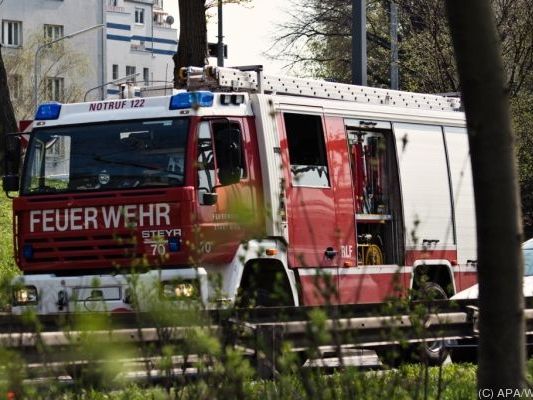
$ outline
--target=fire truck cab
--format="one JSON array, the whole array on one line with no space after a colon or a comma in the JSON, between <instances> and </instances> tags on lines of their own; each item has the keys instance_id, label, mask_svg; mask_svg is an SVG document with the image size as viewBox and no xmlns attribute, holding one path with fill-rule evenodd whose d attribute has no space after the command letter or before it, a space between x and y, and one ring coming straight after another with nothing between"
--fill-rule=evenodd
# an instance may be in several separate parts
<instances>
[{"instance_id":1,"label":"fire truck cab","mask_svg":"<svg viewBox=\"0 0 533 400\"><path fill-rule=\"evenodd\" d=\"M421 289L429 281L441 296L448 296L475 283L476 269L475 216L467 132L458 99L301 79L263 76L261 69L239 69L210 67L183 69L184 90L174 91L172 95L121 99L72 104L45 103L37 110L19 179L16 171L4 178L4 190L20 190L13 203L16 260L23 273L14 294L13 313L30 307L42 314L86 310L126 311L136 307L142 309L152 296L177 300L199 298L207 308L235 302L245 306L337 304L379 302L391 296L407 296L409 289Z\"/></svg>"}]
</instances>

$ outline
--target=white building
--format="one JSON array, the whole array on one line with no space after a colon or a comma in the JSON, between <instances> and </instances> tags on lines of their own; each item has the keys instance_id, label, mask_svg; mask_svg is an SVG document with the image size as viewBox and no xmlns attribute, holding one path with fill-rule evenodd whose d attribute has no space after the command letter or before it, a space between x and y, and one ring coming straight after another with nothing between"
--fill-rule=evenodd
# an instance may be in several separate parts
<instances>
[{"instance_id":1,"label":"white building","mask_svg":"<svg viewBox=\"0 0 533 400\"><path fill-rule=\"evenodd\" d=\"M136 85L161 84L165 82L172 82L174 64L172 58L177 49L177 31L171 27L173 20L163 9L163 0L106 0L106 62L106 81L111 81L135 74ZM110 86L106 88L109 95L118 93L116 86Z\"/></svg>"},{"instance_id":2,"label":"white building","mask_svg":"<svg viewBox=\"0 0 533 400\"><path fill-rule=\"evenodd\" d=\"M0 6L0 17L2 25L2 55L7 58L25 49L32 52L31 63L35 62L36 44L34 38L38 36L51 40L74 33L92 26L103 24L103 28L95 29L62 41L83 55L87 65L83 76L69 76L69 70L63 71L46 68L46 54L38 62L44 75L39 79L43 88L39 101L54 100L61 101L65 100L65 92L74 80L84 89L83 95L75 100L100 98L118 92L117 86L107 83L129 75L135 74L136 85L141 86L150 82L172 81L173 67L172 55L177 51L177 31L171 27L173 19L168 17L163 8L163 0L4 0ZM12 74L8 77L12 90L12 97L21 96L23 87L33 87L33 64L32 73Z\"/></svg>"}]
</instances>

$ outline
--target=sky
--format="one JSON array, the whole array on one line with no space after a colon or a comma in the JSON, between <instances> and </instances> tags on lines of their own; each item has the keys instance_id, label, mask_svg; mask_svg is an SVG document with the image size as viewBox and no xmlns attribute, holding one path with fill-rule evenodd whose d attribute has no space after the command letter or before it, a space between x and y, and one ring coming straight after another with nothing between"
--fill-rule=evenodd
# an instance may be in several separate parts
<instances>
[{"instance_id":1,"label":"sky","mask_svg":"<svg viewBox=\"0 0 533 400\"><path fill-rule=\"evenodd\" d=\"M228 57L225 61L225 66L238 65L253 65L260 64L264 65L264 73L270 75L286 75L287 71L282 70L283 62L270 60L263 54L271 47L277 24L287 20L288 16L284 10L287 6L287 0L253 0L249 5L243 6L231 4L224 6L223 13L224 43L228 45ZM217 23L216 8L209 11L213 15L208 24L208 42L217 42L217 34L218 30ZM179 27L178 6L178 0L165 0L164 6L166 11L176 19L173 27ZM212 58L211 62L216 64L216 59Z\"/></svg>"}]
</instances>

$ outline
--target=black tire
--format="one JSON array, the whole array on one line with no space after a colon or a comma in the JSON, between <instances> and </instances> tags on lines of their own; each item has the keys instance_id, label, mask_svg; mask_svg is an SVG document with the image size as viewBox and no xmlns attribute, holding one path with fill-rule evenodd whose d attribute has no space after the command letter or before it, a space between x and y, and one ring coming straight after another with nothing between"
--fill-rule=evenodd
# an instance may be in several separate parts
<instances>
[{"instance_id":1,"label":"black tire","mask_svg":"<svg viewBox=\"0 0 533 400\"><path fill-rule=\"evenodd\" d=\"M437 340L433 341L429 341L415 346L411 353L411 357L414 361L421 362L425 364L433 366L442 364L448 355L448 351L443 340ZM438 284L434 282L426 282L421 287L417 296L417 300L433 301L436 300L447 300L448 296L442 287ZM428 309L428 314L439 311L433 307Z\"/></svg>"},{"instance_id":2,"label":"black tire","mask_svg":"<svg viewBox=\"0 0 533 400\"><path fill-rule=\"evenodd\" d=\"M280 297L275 291L270 288L261 288L263 287L253 288L247 287L239 290L238 297L236 303L236 308L244 308L283 307L294 306L294 303L289 295Z\"/></svg>"}]
</instances>

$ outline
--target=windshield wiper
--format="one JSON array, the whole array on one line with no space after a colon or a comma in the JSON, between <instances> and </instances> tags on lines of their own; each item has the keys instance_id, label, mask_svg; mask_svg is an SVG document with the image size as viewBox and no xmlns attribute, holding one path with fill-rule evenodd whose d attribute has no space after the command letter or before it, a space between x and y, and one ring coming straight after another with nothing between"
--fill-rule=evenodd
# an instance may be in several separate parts
<instances>
[{"instance_id":1,"label":"windshield wiper","mask_svg":"<svg viewBox=\"0 0 533 400\"><path fill-rule=\"evenodd\" d=\"M33 188L28 191L31 193L51 193L58 192L58 188L57 188L50 186L41 186L39 187Z\"/></svg>"},{"instance_id":2,"label":"windshield wiper","mask_svg":"<svg viewBox=\"0 0 533 400\"><path fill-rule=\"evenodd\" d=\"M168 174L171 178L174 174L177 177L183 176L183 174L177 173L174 171L169 171L161 167L156 167L148 165L133 162L129 161L122 161L106 159L99 156L94 156L93 159L95 161L111 164L141 168L149 170L164 172Z\"/></svg>"}]
</instances>

